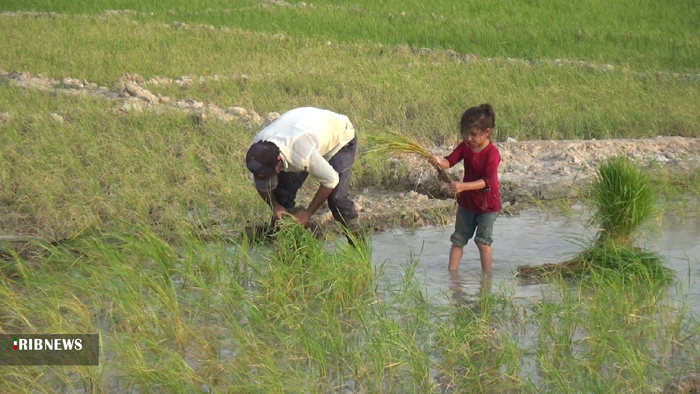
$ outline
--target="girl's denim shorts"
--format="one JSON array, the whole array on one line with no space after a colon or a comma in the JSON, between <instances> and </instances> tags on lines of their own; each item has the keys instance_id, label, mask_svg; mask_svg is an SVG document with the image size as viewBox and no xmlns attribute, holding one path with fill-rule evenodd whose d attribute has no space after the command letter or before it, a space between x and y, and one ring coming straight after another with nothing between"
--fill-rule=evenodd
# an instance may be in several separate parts
<instances>
[{"instance_id":1,"label":"girl's denim shorts","mask_svg":"<svg viewBox=\"0 0 700 394\"><path fill-rule=\"evenodd\" d=\"M493 241L492 237L493 229L493 225L498 215L498 212L492 212L479 214L475 214L466 208L459 206L457 211L455 225L455 230L450 239L452 244L463 247L467 244L468 240L472 238L476 231L476 235L473 242L491 245Z\"/></svg>"}]
</instances>

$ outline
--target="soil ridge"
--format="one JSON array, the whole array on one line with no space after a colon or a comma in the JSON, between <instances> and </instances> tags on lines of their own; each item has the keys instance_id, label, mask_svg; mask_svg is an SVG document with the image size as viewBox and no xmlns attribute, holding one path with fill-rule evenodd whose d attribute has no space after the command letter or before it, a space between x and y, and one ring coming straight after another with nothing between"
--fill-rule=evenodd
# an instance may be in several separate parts
<instances>
[{"instance_id":1,"label":"soil ridge","mask_svg":"<svg viewBox=\"0 0 700 394\"><path fill-rule=\"evenodd\" d=\"M583 189L600 163L611 156L624 155L643 166L660 166L683 172L700 168L700 139L683 137L658 137L642 139L518 141L495 142L501 154L502 161L499 167L499 176L504 213L516 212L520 206L532 201L580 197ZM0 80L23 89L36 89L65 94L90 95L120 102L115 111L124 113L150 111L159 112L169 110L180 111L191 115L197 122L209 118L225 122L240 122L251 132L265 126L280 116L278 112L269 112L262 116L254 110L236 106L221 107L213 103L187 99L175 99L150 92L146 87L172 83L180 85L201 82L203 78L247 78L246 75L221 77L216 75L209 77L185 76L176 80L158 77L147 80L137 74L122 74L110 87L100 86L89 81L66 77L59 81L22 71L7 72L0 68ZM425 159L414 155L402 155L388 158L390 167L403 170L389 189L355 187L351 189L351 195L357 204L361 219L365 225L378 229L396 226L413 227L425 225L450 224L455 206L454 199L446 184L439 181L434 170ZM315 227L326 227L333 220L327 208L323 208L314 218ZM459 164L446 172L453 180L460 181L463 175L463 166ZM432 153L445 156L451 152L454 146L429 147ZM310 197L308 190L301 190L299 202L303 206ZM9 113L0 112L0 123L8 122L12 119ZM61 114L51 113L52 118L61 120Z\"/></svg>"}]
</instances>

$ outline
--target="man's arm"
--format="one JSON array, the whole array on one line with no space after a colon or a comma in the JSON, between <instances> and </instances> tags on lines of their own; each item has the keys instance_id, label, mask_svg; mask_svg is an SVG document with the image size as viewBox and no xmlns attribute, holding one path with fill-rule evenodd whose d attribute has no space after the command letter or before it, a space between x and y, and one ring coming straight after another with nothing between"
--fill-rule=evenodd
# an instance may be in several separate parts
<instances>
[{"instance_id":1,"label":"man's arm","mask_svg":"<svg viewBox=\"0 0 700 394\"><path fill-rule=\"evenodd\" d=\"M300 212L295 215L295 217L303 226L307 225L310 218L320 207L328 198L334 189L320 185L317 191L308 207L305 211Z\"/></svg>"},{"instance_id":2,"label":"man's arm","mask_svg":"<svg viewBox=\"0 0 700 394\"><path fill-rule=\"evenodd\" d=\"M309 162L308 171L310 175L320 182L320 186L306 210L296 214L295 217L302 225L306 226L310 218L321 206L329 197L339 182L339 175L326 159L322 156L318 150L314 149L309 156Z\"/></svg>"},{"instance_id":3,"label":"man's arm","mask_svg":"<svg viewBox=\"0 0 700 394\"><path fill-rule=\"evenodd\" d=\"M328 198L334 189L320 185L316 193L311 202L306 210L311 217Z\"/></svg>"}]
</instances>

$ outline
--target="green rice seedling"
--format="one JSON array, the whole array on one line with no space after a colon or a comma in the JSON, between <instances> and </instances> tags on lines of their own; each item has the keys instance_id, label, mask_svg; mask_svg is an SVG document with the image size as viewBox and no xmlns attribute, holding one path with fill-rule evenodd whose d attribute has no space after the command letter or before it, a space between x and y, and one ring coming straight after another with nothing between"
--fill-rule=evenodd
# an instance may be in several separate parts
<instances>
[{"instance_id":1,"label":"green rice seedling","mask_svg":"<svg viewBox=\"0 0 700 394\"><path fill-rule=\"evenodd\" d=\"M363 247L356 248L342 247L335 253L327 250L324 241L317 238L291 218L285 218L277 224L277 233L272 249L265 259L266 265L259 283L261 292L281 306L297 303L303 304L322 299L324 304L328 304L340 310L347 308L362 300L373 280L369 256Z\"/></svg>"},{"instance_id":2,"label":"green rice seedling","mask_svg":"<svg viewBox=\"0 0 700 394\"><path fill-rule=\"evenodd\" d=\"M161 235L192 232L204 237L233 236L245 223L261 220L263 210L247 211L251 204L263 204L262 200L253 198L254 190L246 180L240 146L249 139L239 123L228 124L214 121L194 126L185 115L171 110L161 114L114 114L107 102L88 97L68 97L60 94L51 101L51 94L0 86L0 101L13 96L22 104L10 123L0 124L0 144L4 147L0 159L0 199L7 202L0 216L0 231L4 234L35 234L51 240L69 239L99 230L122 230L128 233L130 226L148 224ZM64 113L64 122L58 125L48 115L47 110ZM225 231L222 222L235 224ZM72 105L73 111L64 112Z\"/></svg>"},{"instance_id":3,"label":"green rice seedling","mask_svg":"<svg viewBox=\"0 0 700 394\"><path fill-rule=\"evenodd\" d=\"M377 286L374 302L366 306L361 316L362 324L358 327L356 352L351 353L355 378L359 382L359 387L369 392L431 392L434 388L434 383L430 378L430 372L433 367L430 348L434 331L433 308L421 290L421 285L414 275L419 262L413 259L398 271L399 279L394 280L386 276L381 266L376 276L383 279Z\"/></svg>"},{"instance_id":4,"label":"green rice seedling","mask_svg":"<svg viewBox=\"0 0 700 394\"><path fill-rule=\"evenodd\" d=\"M270 35L283 33L280 42L291 36L319 37L333 42L369 42L390 45L414 45L419 48L441 48L481 56L526 59L554 58L599 61L603 60L618 67L633 69L647 67L674 72L695 72L698 43L694 39L698 34L696 10L681 3L671 3L664 7L652 1L633 2L625 1L609 4L596 0L588 0L564 7L555 0L546 0L537 4L511 2L504 0L494 1L491 9L482 9L473 4L466 4L453 0L434 1L430 8L422 4L395 0L378 2L325 0L306 5L300 2L273 3L256 0L236 1L196 1L168 0L156 5L138 0L121 1L116 4L108 2L78 2L66 0L34 0L23 2L4 2L2 10L26 10L61 13L64 18L74 15L90 15L101 22L107 15L104 9L112 7L129 11L111 17L169 25L176 21L185 22L191 30L211 31L200 26L241 28L253 32L265 32Z\"/></svg>"},{"instance_id":5,"label":"green rice seedling","mask_svg":"<svg viewBox=\"0 0 700 394\"><path fill-rule=\"evenodd\" d=\"M532 323L538 326L537 340L538 368L541 380L541 389L578 392L643 392L655 382L665 382L679 368L685 368L677 363L686 356L693 334L679 327L678 321L688 317L686 307L670 303L668 289L661 288L653 278L641 278L632 286L607 272L600 272L575 285L561 281L555 284L561 291L561 297L537 303Z\"/></svg>"},{"instance_id":6,"label":"green rice seedling","mask_svg":"<svg viewBox=\"0 0 700 394\"><path fill-rule=\"evenodd\" d=\"M664 211L669 210L678 212L682 219L694 216L700 218L700 169L690 169L686 171L677 171L661 165L657 163L652 163L648 172L658 194Z\"/></svg>"},{"instance_id":7,"label":"green rice seedling","mask_svg":"<svg viewBox=\"0 0 700 394\"><path fill-rule=\"evenodd\" d=\"M698 112L698 79L656 78L654 69L600 71L594 67L560 66L549 60L536 61L489 58L464 61L443 51L426 56L415 48L364 43L326 46L325 41L286 34L284 40L277 40L268 34L234 29L227 32L201 29L179 30L157 23L140 21L137 29L122 29L123 25L135 22L128 16L118 17L25 18L2 16L3 31L7 31L8 62L0 65L5 70L26 70L59 80L66 76L84 79L109 87L125 71L142 75L151 93L176 98L212 102L221 107L240 105L263 114L268 111L280 112L303 104L336 109L351 116L359 131L363 130L368 120L397 129L418 140L444 144L454 143L458 137L454 131L454 115L463 110L462 103L486 97L501 107L498 139L579 139L621 137L637 138L664 135L698 136L694 115ZM30 113L36 111L14 93L4 94L0 91L0 106L16 120L18 108ZM52 112L62 113L76 105L54 104L64 100L46 93L43 99ZM180 86L174 80L193 73L193 84ZM30 47L21 38L31 34L42 34ZM147 82L158 76L170 78L170 83ZM320 59L312 71L308 69L308 58ZM646 113L658 113L653 119L645 118ZM95 59L101 59L100 67L93 67ZM42 54L55 53L49 59ZM554 106L558 111L546 111Z\"/></svg>"},{"instance_id":8,"label":"green rice seedling","mask_svg":"<svg viewBox=\"0 0 700 394\"><path fill-rule=\"evenodd\" d=\"M519 370L518 363L518 346L512 346L511 340L507 338L507 334L499 332L500 321L489 311L483 309L478 314L464 305L456 307L452 312L452 316L445 322L438 326L437 336L437 348L440 355L439 369L443 375L444 384L455 387L459 392L474 390L476 392L493 392L497 391L506 392L515 384L514 380L508 378L508 374ZM480 303L484 305L483 299Z\"/></svg>"},{"instance_id":9,"label":"green rice seedling","mask_svg":"<svg viewBox=\"0 0 700 394\"><path fill-rule=\"evenodd\" d=\"M674 277L673 271L663 265L663 261L660 255L652 251L648 251L629 245L621 245L610 241L592 246L577 256L579 263L585 268L584 275L589 274L606 278L613 282L619 282L625 284L654 283L661 286L669 284Z\"/></svg>"},{"instance_id":10,"label":"green rice seedling","mask_svg":"<svg viewBox=\"0 0 700 394\"><path fill-rule=\"evenodd\" d=\"M591 187L591 201L595 211L590 221L598 228L597 239L580 254L569 260L561 263L547 264L538 267L524 266L518 267L518 275L525 277L545 277L553 274L568 277L583 277L601 272L608 272L624 281L637 281L651 278L663 285L669 283L672 278L671 271L663 266L662 260L657 253L641 250L633 245L633 236L640 226L656 213L656 195L648 175L639 170L626 157L618 156L609 159L600 166Z\"/></svg>"},{"instance_id":11,"label":"green rice seedling","mask_svg":"<svg viewBox=\"0 0 700 394\"><path fill-rule=\"evenodd\" d=\"M673 280L674 275L672 270L664 266L662 257L656 252L643 250L632 245L621 245L608 240L590 246L572 258L563 262L545 264L538 266L518 266L518 277L531 278L551 279L559 277L567 278L584 279L594 276L600 276L608 278L614 282L626 283L632 285L642 282L651 281L661 286L669 284Z\"/></svg>"},{"instance_id":12,"label":"green rice seedling","mask_svg":"<svg viewBox=\"0 0 700 394\"><path fill-rule=\"evenodd\" d=\"M391 130L387 130L385 135L368 135L367 139L373 146L368 152L384 154L416 154L424 158L428 159L433 156L428 150L411 138L396 131ZM436 167L439 179L447 184L453 182L442 168Z\"/></svg>"},{"instance_id":13,"label":"green rice seedling","mask_svg":"<svg viewBox=\"0 0 700 394\"><path fill-rule=\"evenodd\" d=\"M370 285L357 293L351 281L366 282L363 255L343 243L331 249L300 227L290 240L280 233L280 241L297 248L288 254L272 246L255 250L227 251L228 245L212 245L197 238L177 237L182 246L172 248L146 229L137 227L131 237L106 233L82 238L59 247L47 246L40 265L25 260L20 280L0 277L0 314L3 331L96 330L102 334L104 359L99 368L7 367L0 384L0 391L18 393L67 391L122 392L134 391L296 392L338 392L344 390L375 392L565 392L639 392L641 386L662 385L697 356L697 323L668 301L663 289L654 288L648 279L631 286L604 272L574 286L561 283L535 308L522 310L523 300L502 295L502 290L481 296L475 305L437 306L421 292L422 285L416 277L417 261L412 261L397 278L383 281L381 269L374 276L369 265ZM303 290L287 297L274 294L264 281L276 274L280 283L297 282ZM529 353L538 357L537 378L527 383L521 367ZM245 272L228 266L240 259L257 269ZM334 287L348 295L344 299L327 290ZM245 279L252 283L243 289L236 284ZM294 255L304 255L299 261L292 261Z\"/></svg>"},{"instance_id":14,"label":"green rice seedling","mask_svg":"<svg viewBox=\"0 0 700 394\"><path fill-rule=\"evenodd\" d=\"M622 156L618 156L609 159L600 166L591 187L591 200L595 212L592 218L592 223L597 226L600 240L610 239L622 245L627 244L632 241L632 236L639 226L652 217L656 211L656 195L648 175L639 170L630 160Z\"/></svg>"},{"instance_id":15,"label":"green rice seedling","mask_svg":"<svg viewBox=\"0 0 700 394\"><path fill-rule=\"evenodd\" d=\"M533 316L538 325L537 336L538 345L536 355L538 365L542 374L549 377L553 380L558 380L559 368L563 366L563 359L569 359L574 357L576 351L574 337L580 326L582 304L577 302L578 293L571 290L560 275L552 281L561 295L550 301L551 296L543 296L542 300L535 303Z\"/></svg>"},{"instance_id":16,"label":"green rice seedling","mask_svg":"<svg viewBox=\"0 0 700 394\"><path fill-rule=\"evenodd\" d=\"M517 276L523 278L534 279L538 279L550 281L556 281L560 279L581 278L587 272L588 268L585 262L576 255L571 258L561 262L551 263L547 263L540 265L522 265L517 267ZM579 241L581 248L585 250L590 246L587 241Z\"/></svg>"}]
</instances>

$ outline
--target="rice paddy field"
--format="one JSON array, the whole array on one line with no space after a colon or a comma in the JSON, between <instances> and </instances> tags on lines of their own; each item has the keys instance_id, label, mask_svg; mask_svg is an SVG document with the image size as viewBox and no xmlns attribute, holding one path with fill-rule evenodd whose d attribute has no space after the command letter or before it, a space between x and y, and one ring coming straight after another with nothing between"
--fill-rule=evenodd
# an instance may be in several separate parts
<instances>
[{"instance_id":1,"label":"rice paddy field","mask_svg":"<svg viewBox=\"0 0 700 394\"><path fill-rule=\"evenodd\" d=\"M443 301L447 295L428 294L417 275L421 258L409 258L396 276L372 259L372 239L357 249L331 236L318 238L290 222L272 245L242 237L244 227L269 221L269 212L247 179L242 158L257 126L192 117L179 111L120 111L120 102L90 95L21 88L0 78L0 235L35 235L43 239L30 242L0 242L0 333L100 333L101 351L99 366L0 366L0 393L633 393L692 392L679 382L700 372L700 326L692 297L677 297L679 283L641 276L594 275L584 280L551 279L546 291L524 304L508 286L495 286L468 304ZM389 184L393 173L385 158L365 148L370 135L393 129L428 147L452 145L459 141L457 124L464 109L488 101L497 111L495 140L631 139L664 136L700 137L700 5L691 0L563 3L555 0L438 1L161 1L4 1L0 2L0 72L20 71L60 81L70 78L110 88L124 75L139 76L152 94L230 107L239 106L265 114L307 105L327 108L349 115L364 146L352 181L355 190ZM658 177L650 176L667 210L697 211L697 173ZM687 256L689 270L697 267L697 256Z\"/></svg>"}]
</instances>

